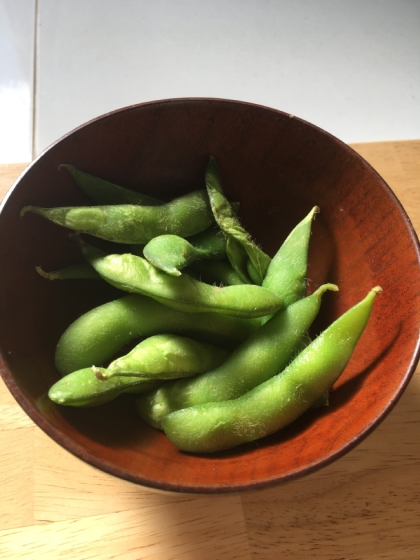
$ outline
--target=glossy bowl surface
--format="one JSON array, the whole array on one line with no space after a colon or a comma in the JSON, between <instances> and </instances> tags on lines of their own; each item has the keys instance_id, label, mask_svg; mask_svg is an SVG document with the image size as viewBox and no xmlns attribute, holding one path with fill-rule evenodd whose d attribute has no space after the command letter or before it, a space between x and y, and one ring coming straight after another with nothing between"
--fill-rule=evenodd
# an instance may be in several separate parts
<instances>
[{"instance_id":1,"label":"glossy bowl surface","mask_svg":"<svg viewBox=\"0 0 420 560\"><path fill-rule=\"evenodd\" d=\"M419 242L401 205L384 181L363 159L341 141L313 125L279 111L247 103L214 99L175 99L142 104L115 111L83 125L56 142L29 166L5 197L0 213L0 318L1 374L13 395L32 420L63 447L99 469L150 488L189 493L221 493L261 488L295 479L330 463L354 447L386 416L401 395L415 369L419 355L420 297ZM257 442L210 456L195 456L180 452L160 433L142 424L128 395L97 408L81 409L55 406L45 394L58 377L53 360L55 344L66 327L84 311L120 295L112 288L100 288L92 281L47 282L34 271L38 264L50 271L80 260L78 249L68 240L68 231L31 214L19 219L20 208L30 204L53 207L87 202L66 172L57 170L60 163L70 163L97 176L157 197L170 198L204 186L204 171L210 153L216 157L228 197L240 202L242 222L266 252L273 255L292 228L317 204L321 210L314 223L310 252L308 283L310 292L327 280L339 284L339 294L327 293L313 330L315 334L359 300L375 285L381 285L384 291L376 300L372 317L350 363L333 390L329 408L312 409L286 429Z\"/></svg>"}]
</instances>

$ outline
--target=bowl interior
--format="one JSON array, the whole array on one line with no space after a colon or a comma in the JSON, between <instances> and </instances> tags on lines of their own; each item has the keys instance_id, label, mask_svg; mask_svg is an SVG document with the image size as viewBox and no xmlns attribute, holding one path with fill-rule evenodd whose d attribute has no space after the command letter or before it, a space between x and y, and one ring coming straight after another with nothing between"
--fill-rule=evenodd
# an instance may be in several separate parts
<instances>
[{"instance_id":1,"label":"bowl interior","mask_svg":"<svg viewBox=\"0 0 420 560\"><path fill-rule=\"evenodd\" d=\"M190 492L226 492L261 487L290 480L325 465L353 447L383 418L400 396L414 370L418 356L418 326L420 322L420 284L418 242L404 211L386 184L364 160L337 139L314 126L281 112L249 104L222 100L190 99L163 101L126 108L90 122L61 139L35 160L14 186L4 202L0 217L0 258L2 277L0 288L0 317L1 373L16 399L33 420L61 445L98 468L152 488ZM66 172L57 170L60 163L69 163L100 177L166 200L197 188L204 188L204 171L210 153L216 156L225 190L231 200L239 200L243 224L267 253L273 255L293 227L317 204L321 210L314 223L309 259L308 285L311 292L325 281L338 283L339 293L327 293L312 332L316 334L360 299L375 285L381 285L384 291L376 300L372 317L350 363L332 392L330 407L310 410L288 428L263 440L210 456L196 456L180 452L159 432L144 425L137 416L131 397L126 395L98 408L82 409L59 407L48 400L47 390L59 378L53 364L54 348L63 330L84 311L123 294L110 287L88 280L47 282L34 271L38 264L50 271L81 260L78 249L68 240L68 231L31 214L19 219L20 208L30 204L49 207L71 205L87 202Z\"/></svg>"}]
</instances>

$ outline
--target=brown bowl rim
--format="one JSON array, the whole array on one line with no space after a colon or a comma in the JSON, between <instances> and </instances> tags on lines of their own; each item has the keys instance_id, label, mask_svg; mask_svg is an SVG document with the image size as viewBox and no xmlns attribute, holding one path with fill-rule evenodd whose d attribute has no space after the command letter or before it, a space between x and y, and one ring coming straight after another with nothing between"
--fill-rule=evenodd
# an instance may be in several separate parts
<instances>
[{"instance_id":1,"label":"brown bowl rim","mask_svg":"<svg viewBox=\"0 0 420 560\"><path fill-rule=\"evenodd\" d=\"M149 489L168 493L207 494L226 494L266 489L288 483L313 473L332 463L349 452L362 442L391 412L401 397L414 374L420 358L420 331L418 332L415 350L398 389L388 403L370 424L335 452L325 456L303 467L283 475L266 478L246 483L213 485L189 484L178 484L148 479L128 473L122 469L97 457L72 441L46 419L31 401L22 393L12 375L4 365L0 363L0 373L7 387L17 402L34 423L58 444L78 458L98 469L119 478L139 485ZM89 127L98 121L113 117L117 114L149 106L185 103L190 102L213 102L247 106L267 110L283 116L289 116L329 137L370 169L394 201L406 225L416 251L417 263L420 269L420 244L418 236L408 215L395 193L374 168L355 150L332 134L308 121L280 110L259 104L240 100L211 97L183 97L179 98L169 98L128 105L97 116L74 128L60 137L43 150L25 169L14 182L5 195L0 205L0 215L10 195L23 178L40 159L58 144L79 130Z\"/></svg>"}]
</instances>

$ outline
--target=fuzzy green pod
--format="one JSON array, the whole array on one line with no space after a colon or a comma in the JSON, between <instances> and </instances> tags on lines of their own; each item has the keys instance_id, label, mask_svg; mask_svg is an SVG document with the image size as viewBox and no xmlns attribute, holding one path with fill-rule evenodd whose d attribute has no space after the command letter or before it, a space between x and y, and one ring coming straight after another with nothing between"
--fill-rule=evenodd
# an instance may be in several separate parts
<instances>
[{"instance_id":1,"label":"fuzzy green pod","mask_svg":"<svg viewBox=\"0 0 420 560\"><path fill-rule=\"evenodd\" d=\"M239 346L228 359L217 368L193 379L188 379L171 382L137 401L137 409L141 417L149 424L156 428L161 428L163 418L172 411L193 406L207 402L222 401L237 398L274 375L287 365L295 349L317 315L321 305L322 295L328 290L335 291L339 288L331 283L322 286L313 294L280 311Z\"/></svg>"},{"instance_id":2,"label":"fuzzy green pod","mask_svg":"<svg viewBox=\"0 0 420 560\"><path fill-rule=\"evenodd\" d=\"M197 341L190 338L172 334L159 334L147 338L135 346L133 350L111 362L108 367L100 371L101 378L110 379L119 376L124 376L164 380L191 376L204 373L218 366L225 361L230 354L228 351L206 343Z\"/></svg>"},{"instance_id":3,"label":"fuzzy green pod","mask_svg":"<svg viewBox=\"0 0 420 560\"><path fill-rule=\"evenodd\" d=\"M100 379L100 372L106 371L101 368L90 367L75 371L58 380L50 389L48 395L51 400L56 403L64 406L85 407L96 406L110 401L114 399L122 393L132 393L141 394L159 386L161 382L157 381L144 380L137 377L129 377L110 379L105 381Z\"/></svg>"},{"instance_id":4,"label":"fuzzy green pod","mask_svg":"<svg viewBox=\"0 0 420 560\"><path fill-rule=\"evenodd\" d=\"M227 260L213 261L209 261L197 260L184 270L184 271L199 280L206 283L219 286L240 285L245 283L233 268L231 264Z\"/></svg>"},{"instance_id":5,"label":"fuzzy green pod","mask_svg":"<svg viewBox=\"0 0 420 560\"><path fill-rule=\"evenodd\" d=\"M260 286L252 285L235 285L223 287L211 286L195 279L185 274L177 277L168 275L152 265L146 260L131 254L114 254L108 255L85 243L81 242L81 247L85 257L102 278L112 285L124 291L146 295L174 309L189 312L213 312L245 318L251 318L262 317L276 312L284 305L281 297Z\"/></svg>"},{"instance_id":6,"label":"fuzzy green pod","mask_svg":"<svg viewBox=\"0 0 420 560\"><path fill-rule=\"evenodd\" d=\"M211 156L208 163L205 174L205 180L211 206L215 219L220 228L225 234L230 241L230 247L228 243L228 255L233 267L241 276L247 266L243 261L251 260L252 266L250 277L254 283L261 285L271 261L270 257L263 252L254 242L251 238L250 234L244 229L232 207L223 192L220 175L216 163L215 158ZM245 274L243 278L245 281Z\"/></svg>"},{"instance_id":7,"label":"fuzzy green pod","mask_svg":"<svg viewBox=\"0 0 420 560\"><path fill-rule=\"evenodd\" d=\"M85 192L94 202L100 205L107 205L130 204L152 206L158 206L164 204L163 201L157 199L130 189L117 185L81 170L70 164L61 164L58 168L67 170L81 190Z\"/></svg>"},{"instance_id":8,"label":"fuzzy green pod","mask_svg":"<svg viewBox=\"0 0 420 560\"><path fill-rule=\"evenodd\" d=\"M21 211L21 217L28 212L35 213L61 226L66 227L80 233L86 233L110 241L126 244L141 244L146 243L156 236L169 233L185 237L191 236L208 228L214 221L206 191L198 190L177 198L161 206L113 205L48 208L43 208L36 206L26 206Z\"/></svg>"},{"instance_id":9,"label":"fuzzy green pod","mask_svg":"<svg viewBox=\"0 0 420 560\"><path fill-rule=\"evenodd\" d=\"M200 259L209 260L215 260L220 259L226 256L226 242L222 233L218 228L209 228L201 233L186 239L179 236L168 234L155 237L147 243L143 250L143 255L151 264L170 275L177 276L181 276L181 270L195 261Z\"/></svg>"},{"instance_id":10,"label":"fuzzy green pod","mask_svg":"<svg viewBox=\"0 0 420 560\"><path fill-rule=\"evenodd\" d=\"M271 261L262 284L266 288L282 296L287 306L305 296L307 285L306 281L307 273L309 243L310 239L312 223L315 215L319 213L319 209L316 205L309 213L292 231L281 246Z\"/></svg>"},{"instance_id":11,"label":"fuzzy green pod","mask_svg":"<svg viewBox=\"0 0 420 560\"><path fill-rule=\"evenodd\" d=\"M81 279L93 279L97 280L101 279L100 275L87 263L82 263L65 267L58 270L48 272L44 271L41 267L36 267L36 271L44 278L50 280L58 280Z\"/></svg>"},{"instance_id":12,"label":"fuzzy green pod","mask_svg":"<svg viewBox=\"0 0 420 560\"><path fill-rule=\"evenodd\" d=\"M305 349L297 357L284 371L258 386L238 399L224 402L213 402L182 409L169 414L163 420L163 429L170 440L183 451L201 453L209 453L228 449L246 442L254 441L278 431L298 418L332 386L346 367L369 319L376 294L382 290L377 286L360 302L340 317L322 333Z\"/></svg>"},{"instance_id":13,"label":"fuzzy green pod","mask_svg":"<svg viewBox=\"0 0 420 560\"><path fill-rule=\"evenodd\" d=\"M234 348L259 327L260 319L250 320L212 313L190 313L174 310L148 297L132 294L103 304L87 312L78 318L67 328L58 341L55 354L55 365L60 374L64 375L93 365L100 366L110 359L129 342L141 337L146 337L164 332L183 335L230 349Z\"/></svg>"}]
</instances>

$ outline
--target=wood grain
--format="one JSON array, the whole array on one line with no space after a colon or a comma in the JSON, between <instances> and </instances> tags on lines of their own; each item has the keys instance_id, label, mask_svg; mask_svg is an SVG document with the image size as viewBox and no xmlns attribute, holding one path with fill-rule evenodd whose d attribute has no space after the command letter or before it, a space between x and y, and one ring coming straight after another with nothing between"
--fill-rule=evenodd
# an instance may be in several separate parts
<instances>
[{"instance_id":1,"label":"wood grain","mask_svg":"<svg viewBox=\"0 0 420 560\"><path fill-rule=\"evenodd\" d=\"M0 164L0 199L1 201L10 187L27 166L27 163L15 163L11 164Z\"/></svg>"},{"instance_id":2,"label":"wood grain","mask_svg":"<svg viewBox=\"0 0 420 560\"><path fill-rule=\"evenodd\" d=\"M415 140L402 142L392 142L353 144L352 147L365 159L373 166L389 185L405 208L417 232L420 232L420 142Z\"/></svg>"},{"instance_id":3,"label":"wood grain","mask_svg":"<svg viewBox=\"0 0 420 560\"><path fill-rule=\"evenodd\" d=\"M2 492L0 503L0 558L138 559L265 559L320 558L328 560L418 559L420 546L420 373L418 369L394 410L369 437L350 453L317 473L282 487L239 495L209 497L172 495L150 491L105 474L82 462L52 441L23 413L0 380L0 481ZM386 180L405 208L416 229L420 233L420 141L359 144L353 146ZM0 198L26 164L0 165Z\"/></svg>"},{"instance_id":4,"label":"wood grain","mask_svg":"<svg viewBox=\"0 0 420 560\"><path fill-rule=\"evenodd\" d=\"M296 558L321 558L326 560L347 559L411 559L418 558L420 539L417 528L420 521L420 487L419 466L420 416L419 412L420 392L420 376L418 371L397 406L377 430L348 455L318 473L298 482L272 490L242 496L250 547L253 559Z\"/></svg>"}]
</instances>

